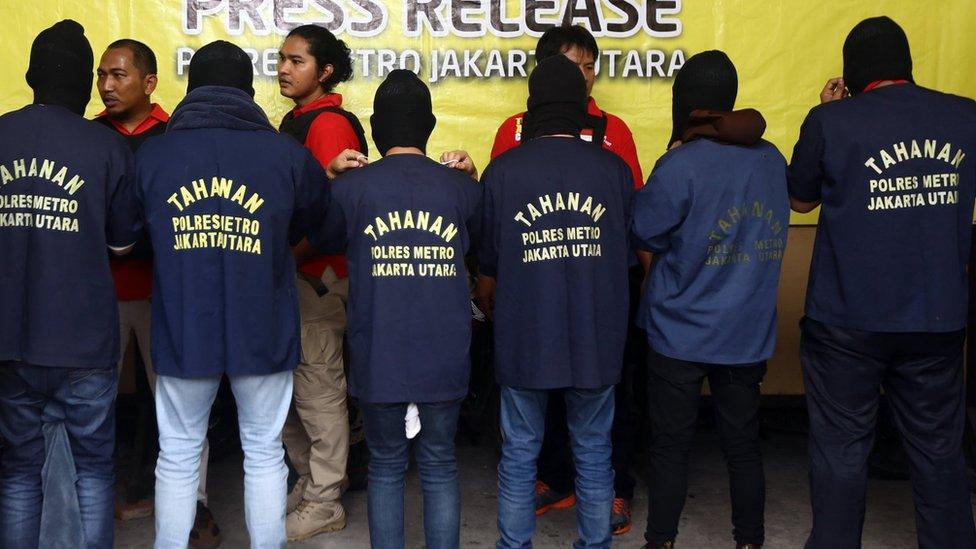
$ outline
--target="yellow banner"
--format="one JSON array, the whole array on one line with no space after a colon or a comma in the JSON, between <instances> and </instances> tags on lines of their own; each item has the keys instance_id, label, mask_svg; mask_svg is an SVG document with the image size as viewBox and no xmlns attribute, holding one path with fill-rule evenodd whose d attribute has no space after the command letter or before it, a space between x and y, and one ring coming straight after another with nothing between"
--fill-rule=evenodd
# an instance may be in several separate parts
<instances>
[{"instance_id":1,"label":"yellow banner","mask_svg":"<svg viewBox=\"0 0 976 549\"><path fill-rule=\"evenodd\" d=\"M311 22L326 25L353 49L354 78L337 89L344 97L344 106L359 116L367 130L374 91L389 69L404 67L419 73L431 87L438 122L429 151L467 148L480 168L485 167L496 128L506 117L525 108L527 74L534 65L532 48L544 29L565 21L583 25L593 32L601 49L594 95L602 109L622 117L633 131L645 175L663 152L671 127L670 80L689 55L708 49L724 49L738 68L740 85L737 106L758 108L768 120L767 138L789 157L803 118L815 103L826 80L842 73L841 47L848 32L862 18L885 14L904 26L912 46L916 81L921 85L966 96L976 96L976 43L969 37L976 17L976 1L911 2L903 0L532 0L103 0L68 0L37 2L8 0L0 8L4 31L0 37L0 63L6 74L0 82L0 110L6 112L28 103L32 97L24 79L30 45L37 32L61 19L72 18L84 25L97 61L106 44L123 37L145 41L156 53L159 63L159 85L154 99L171 112L185 92L187 64L194 50L215 39L226 39L243 47L254 59L256 98L275 124L293 105L279 94L275 74L278 48L290 27ZM87 114L92 116L102 109L96 92ZM793 223L812 222L813 216L794 216Z\"/></svg>"}]
</instances>

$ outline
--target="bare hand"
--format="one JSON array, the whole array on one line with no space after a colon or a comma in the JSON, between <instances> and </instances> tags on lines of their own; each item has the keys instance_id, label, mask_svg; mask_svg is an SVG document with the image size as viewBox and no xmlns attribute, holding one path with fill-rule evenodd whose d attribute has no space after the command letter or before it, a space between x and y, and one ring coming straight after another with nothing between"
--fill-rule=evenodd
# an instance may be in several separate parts
<instances>
[{"instance_id":1,"label":"bare hand","mask_svg":"<svg viewBox=\"0 0 976 549\"><path fill-rule=\"evenodd\" d=\"M440 162L449 167L463 171L473 178L477 179L478 172L472 160L467 152L463 150L455 150L442 153L440 157Z\"/></svg>"},{"instance_id":2,"label":"bare hand","mask_svg":"<svg viewBox=\"0 0 976 549\"><path fill-rule=\"evenodd\" d=\"M475 300L478 307L489 319L493 319L493 310L495 286L496 279L479 273L476 286L474 293Z\"/></svg>"},{"instance_id":3,"label":"bare hand","mask_svg":"<svg viewBox=\"0 0 976 549\"><path fill-rule=\"evenodd\" d=\"M820 95L820 99L822 104L842 99L848 97L850 93L846 90L844 79L840 77L829 79Z\"/></svg>"},{"instance_id":4,"label":"bare hand","mask_svg":"<svg viewBox=\"0 0 976 549\"><path fill-rule=\"evenodd\" d=\"M332 159L326 169L326 173L329 179L334 179L347 170L359 168L368 165L368 158L358 151L351 149L346 149L340 153L336 157Z\"/></svg>"}]
</instances>

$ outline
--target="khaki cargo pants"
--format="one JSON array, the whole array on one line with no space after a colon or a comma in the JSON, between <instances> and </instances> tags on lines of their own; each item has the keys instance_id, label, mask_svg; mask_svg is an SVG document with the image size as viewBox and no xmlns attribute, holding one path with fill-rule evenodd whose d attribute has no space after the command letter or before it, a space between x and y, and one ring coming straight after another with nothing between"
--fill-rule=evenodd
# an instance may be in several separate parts
<instances>
[{"instance_id":1,"label":"khaki cargo pants","mask_svg":"<svg viewBox=\"0 0 976 549\"><path fill-rule=\"evenodd\" d=\"M330 292L320 297L310 283L299 277L297 283L301 322L301 360L294 374L293 402L282 433L282 438L293 466L301 476L310 476L303 495L304 500L319 502L339 501L345 480L349 443L349 428L346 397L347 388L343 364L343 338L346 327L345 303L348 295L348 279L337 279L332 269L327 268L321 279Z\"/></svg>"}]
</instances>

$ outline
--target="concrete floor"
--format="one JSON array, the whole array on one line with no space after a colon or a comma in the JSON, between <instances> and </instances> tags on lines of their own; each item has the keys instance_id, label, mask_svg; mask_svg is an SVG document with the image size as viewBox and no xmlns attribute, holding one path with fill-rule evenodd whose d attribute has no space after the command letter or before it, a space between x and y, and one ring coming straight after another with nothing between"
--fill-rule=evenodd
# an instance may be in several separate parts
<instances>
[{"instance_id":1,"label":"concrete floor","mask_svg":"<svg viewBox=\"0 0 976 549\"><path fill-rule=\"evenodd\" d=\"M768 549L801 547L809 530L810 514L808 503L806 440L800 435L778 434L764 442L767 483L766 529ZM682 527L677 541L680 549L732 548L727 477L716 437L705 431L698 436L690 473L690 491L682 520ZM464 547L492 547L496 539L496 459L493 451L484 447L460 446L458 452L461 468L462 494L462 519L461 540ZM910 487L907 482L871 481L863 547L867 549L896 549L916 547ZM243 520L243 484L240 456L232 456L211 464L209 476L210 506L224 534L223 548L248 548L248 539ZM369 548L365 492L352 492L344 497L349 523L343 531L321 535L305 542L288 544L289 548ZM574 538L574 511L568 509L551 511L538 520L534 546L541 548L570 547ZM422 506L418 478L413 470L408 482L406 508L407 548L423 547ZM153 535L152 518L118 523L116 548L150 548ZM643 523L646 516L646 488L639 477L637 497L634 502L634 529L629 533L614 539L614 547L637 548L642 546Z\"/></svg>"}]
</instances>

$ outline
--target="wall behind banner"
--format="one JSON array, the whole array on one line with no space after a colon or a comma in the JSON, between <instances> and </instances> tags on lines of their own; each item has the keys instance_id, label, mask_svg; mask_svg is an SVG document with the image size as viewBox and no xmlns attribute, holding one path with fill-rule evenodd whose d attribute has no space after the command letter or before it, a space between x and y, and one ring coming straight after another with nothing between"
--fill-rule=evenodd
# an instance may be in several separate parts
<instances>
[{"instance_id":1,"label":"wall behind banner","mask_svg":"<svg viewBox=\"0 0 976 549\"><path fill-rule=\"evenodd\" d=\"M595 31L602 53L594 96L603 109L623 117L633 131L645 174L663 151L670 129L670 80L687 57L704 49L725 49L737 66L740 80L738 107L756 107L768 118L767 136L788 158L801 123L828 78L842 73L841 47L851 26L866 17L887 13L906 29L913 51L916 81L922 85L971 97L976 95L976 46L969 32L976 17L976 1L909 2L902 0L775 0L393 0L68 0L37 2L10 0L0 5L0 19L6 23L0 39L0 64L6 73L0 83L0 112L17 108L30 101L30 91L24 80L30 44L39 31L62 18L74 18L84 25L97 59L106 45L117 38L132 37L149 44L159 59L159 87L154 99L171 111L185 92L187 63L193 50L215 39L228 39L249 50L255 60L257 99L276 124L292 104L279 95L274 75L276 51L290 26L312 21L328 25L354 49L355 79L339 87L348 108L360 117L367 129L373 94L384 73L401 64L420 73L431 86L438 122L429 151L458 148L469 149L479 167L485 167L496 127L506 116L524 109L527 93L524 75L534 64L530 53L543 28L568 18ZM87 114L93 115L102 109L96 93ZM815 217L794 215L793 223L813 222Z\"/></svg>"}]
</instances>

